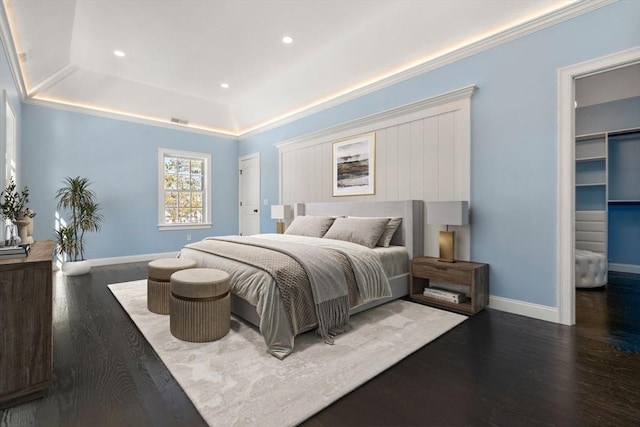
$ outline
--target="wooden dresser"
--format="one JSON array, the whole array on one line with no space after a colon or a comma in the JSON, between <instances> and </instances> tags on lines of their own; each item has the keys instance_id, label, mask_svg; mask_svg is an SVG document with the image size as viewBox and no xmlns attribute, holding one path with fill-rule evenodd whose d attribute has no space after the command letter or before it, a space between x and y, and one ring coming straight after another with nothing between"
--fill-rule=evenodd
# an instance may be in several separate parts
<instances>
[{"instance_id":1,"label":"wooden dresser","mask_svg":"<svg viewBox=\"0 0 640 427\"><path fill-rule=\"evenodd\" d=\"M53 241L38 241L32 244L28 257L16 259L0 259L0 409L6 407L43 396L52 381L52 259Z\"/></svg>"}]
</instances>

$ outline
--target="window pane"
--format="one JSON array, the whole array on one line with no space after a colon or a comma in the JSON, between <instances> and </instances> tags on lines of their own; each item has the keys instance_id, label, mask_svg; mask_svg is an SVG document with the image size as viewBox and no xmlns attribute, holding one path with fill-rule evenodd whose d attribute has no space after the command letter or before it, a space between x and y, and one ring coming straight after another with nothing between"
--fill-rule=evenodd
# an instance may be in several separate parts
<instances>
[{"instance_id":1,"label":"window pane","mask_svg":"<svg viewBox=\"0 0 640 427\"><path fill-rule=\"evenodd\" d=\"M190 193L186 192L182 192L180 193L179 202L179 207L191 207L191 197Z\"/></svg>"},{"instance_id":2,"label":"window pane","mask_svg":"<svg viewBox=\"0 0 640 427\"><path fill-rule=\"evenodd\" d=\"M202 189L202 177L200 176L191 176L190 185L191 190L197 191Z\"/></svg>"},{"instance_id":3,"label":"window pane","mask_svg":"<svg viewBox=\"0 0 640 427\"><path fill-rule=\"evenodd\" d=\"M173 208L167 208L169 209L165 209L165 223L169 223L172 224L176 223L178 218L178 214L177 209Z\"/></svg>"},{"instance_id":4,"label":"window pane","mask_svg":"<svg viewBox=\"0 0 640 427\"><path fill-rule=\"evenodd\" d=\"M200 160L191 160L191 174L202 174L202 172L203 162Z\"/></svg>"},{"instance_id":5,"label":"window pane","mask_svg":"<svg viewBox=\"0 0 640 427\"><path fill-rule=\"evenodd\" d=\"M191 183L188 175L186 176L181 175L179 176L178 177L178 189L181 190L189 190L191 187Z\"/></svg>"},{"instance_id":6,"label":"window pane","mask_svg":"<svg viewBox=\"0 0 640 427\"><path fill-rule=\"evenodd\" d=\"M181 173L189 173L189 171L190 161L186 159L179 159L178 162L178 172Z\"/></svg>"},{"instance_id":7,"label":"window pane","mask_svg":"<svg viewBox=\"0 0 640 427\"><path fill-rule=\"evenodd\" d=\"M165 182L164 188L167 189L171 190L173 189L177 189L177 176L174 174L165 174L164 178Z\"/></svg>"},{"instance_id":8,"label":"window pane","mask_svg":"<svg viewBox=\"0 0 640 427\"><path fill-rule=\"evenodd\" d=\"M178 193L176 192L165 192L165 206L168 207L177 207Z\"/></svg>"},{"instance_id":9,"label":"window pane","mask_svg":"<svg viewBox=\"0 0 640 427\"><path fill-rule=\"evenodd\" d=\"M191 201L192 207L197 208L202 208L203 206L203 195L202 191L197 193L192 193L191 196Z\"/></svg>"},{"instance_id":10,"label":"window pane","mask_svg":"<svg viewBox=\"0 0 640 427\"><path fill-rule=\"evenodd\" d=\"M182 208L178 209L178 222L181 223L187 223L192 222L189 220L190 216L190 209L188 208Z\"/></svg>"},{"instance_id":11,"label":"window pane","mask_svg":"<svg viewBox=\"0 0 640 427\"><path fill-rule=\"evenodd\" d=\"M170 157L165 157L164 159L165 169L165 173L174 173L178 170L176 168L177 166L177 159Z\"/></svg>"}]
</instances>

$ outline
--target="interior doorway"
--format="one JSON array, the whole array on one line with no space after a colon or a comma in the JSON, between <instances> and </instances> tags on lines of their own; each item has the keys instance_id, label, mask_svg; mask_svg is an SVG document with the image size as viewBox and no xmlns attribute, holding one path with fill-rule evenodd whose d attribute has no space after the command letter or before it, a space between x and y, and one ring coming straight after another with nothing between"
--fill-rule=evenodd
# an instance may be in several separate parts
<instances>
[{"instance_id":1,"label":"interior doorway","mask_svg":"<svg viewBox=\"0 0 640 427\"><path fill-rule=\"evenodd\" d=\"M575 147L575 105L576 101L575 84L578 79L635 64L640 62L640 47L560 69L558 75L558 229L557 236L558 258L558 322L569 325L575 324L575 211L576 207L575 192L575 162L576 158Z\"/></svg>"},{"instance_id":2,"label":"interior doorway","mask_svg":"<svg viewBox=\"0 0 640 427\"><path fill-rule=\"evenodd\" d=\"M251 235L260 233L260 159L259 152L239 158L239 199L240 203L239 210L239 235Z\"/></svg>"}]
</instances>

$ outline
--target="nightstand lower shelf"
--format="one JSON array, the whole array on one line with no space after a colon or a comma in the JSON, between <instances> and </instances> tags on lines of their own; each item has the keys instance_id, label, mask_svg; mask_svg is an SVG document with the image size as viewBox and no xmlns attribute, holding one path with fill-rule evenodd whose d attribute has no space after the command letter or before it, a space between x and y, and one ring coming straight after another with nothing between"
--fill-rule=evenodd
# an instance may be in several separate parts
<instances>
[{"instance_id":1,"label":"nightstand lower shelf","mask_svg":"<svg viewBox=\"0 0 640 427\"><path fill-rule=\"evenodd\" d=\"M460 312L464 314L472 315L475 314L473 307L469 298L467 298L464 302L460 303L453 303L434 298L429 297L419 294L413 294L409 296L412 301L436 307L443 308L448 310Z\"/></svg>"}]
</instances>

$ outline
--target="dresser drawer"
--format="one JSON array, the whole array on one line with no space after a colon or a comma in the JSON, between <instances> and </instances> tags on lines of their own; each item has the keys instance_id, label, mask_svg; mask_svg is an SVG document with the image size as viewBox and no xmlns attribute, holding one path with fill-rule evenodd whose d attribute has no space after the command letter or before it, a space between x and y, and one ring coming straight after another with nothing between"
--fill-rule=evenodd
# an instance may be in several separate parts
<instances>
[{"instance_id":1,"label":"dresser drawer","mask_svg":"<svg viewBox=\"0 0 640 427\"><path fill-rule=\"evenodd\" d=\"M417 263L412 264L412 275L417 277L429 279L445 281L450 283L454 283L467 285L471 285L472 281L472 271L468 271L449 267L445 265L441 266L436 266Z\"/></svg>"}]
</instances>

